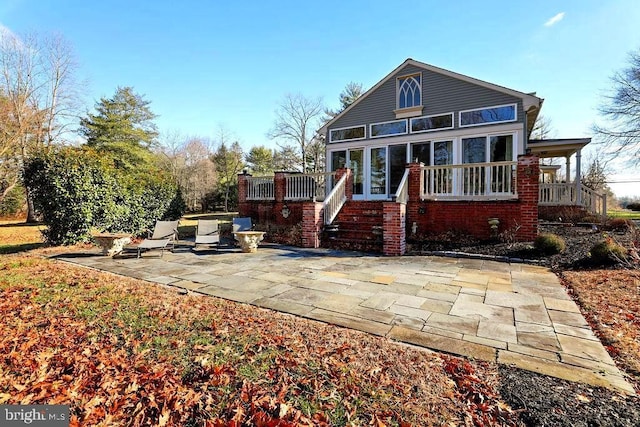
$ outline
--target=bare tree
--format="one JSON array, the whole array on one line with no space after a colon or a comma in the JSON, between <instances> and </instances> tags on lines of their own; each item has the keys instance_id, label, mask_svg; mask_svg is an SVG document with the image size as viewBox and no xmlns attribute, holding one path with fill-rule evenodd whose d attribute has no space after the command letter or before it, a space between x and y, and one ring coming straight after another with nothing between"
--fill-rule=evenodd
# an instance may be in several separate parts
<instances>
[{"instance_id":1,"label":"bare tree","mask_svg":"<svg viewBox=\"0 0 640 427\"><path fill-rule=\"evenodd\" d=\"M183 197L189 211L195 211L204 209L206 195L215 188L217 176L215 166L211 158L212 152L210 139L203 137L185 137L176 132L171 132L162 136L162 146L160 151L163 167L170 172L180 187Z\"/></svg>"},{"instance_id":2,"label":"bare tree","mask_svg":"<svg viewBox=\"0 0 640 427\"><path fill-rule=\"evenodd\" d=\"M530 138L533 139L543 139L552 138L556 133L554 129L551 120L547 117L540 114L537 118L532 130Z\"/></svg>"},{"instance_id":3,"label":"bare tree","mask_svg":"<svg viewBox=\"0 0 640 427\"><path fill-rule=\"evenodd\" d=\"M79 95L74 77L76 63L71 47L61 36L41 37L34 35L19 37L4 28L0 32L0 95L6 103L8 114L0 116L4 146L12 146L3 153L13 152L13 163L19 168L34 147L52 144L61 140L61 136L69 130L69 126L77 112ZM20 174L15 170L0 178L10 186L16 184ZM35 213L27 190L28 209L27 214L27 222L35 221Z\"/></svg>"},{"instance_id":4,"label":"bare tree","mask_svg":"<svg viewBox=\"0 0 640 427\"><path fill-rule=\"evenodd\" d=\"M611 79L613 87L610 93L604 97L604 101L599 109L601 114L609 121L608 126L594 125L594 130L602 139L603 144L611 150L609 154L614 157L622 154L634 165L640 165L640 50L630 53L628 67L613 75Z\"/></svg>"},{"instance_id":5,"label":"bare tree","mask_svg":"<svg viewBox=\"0 0 640 427\"><path fill-rule=\"evenodd\" d=\"M307 152L312 139L319 125L319 120L323 110L323 104L321 98L313 99L307 98L300 94L288 94L284 98L276 110L276 120L273 128L267 135L272 139L280 140L286 143L291 143L299 149L301 154L301 165L303 173L307 171ZM279 144L281 148L284 146Z\"/></svg>"}]
</instances>

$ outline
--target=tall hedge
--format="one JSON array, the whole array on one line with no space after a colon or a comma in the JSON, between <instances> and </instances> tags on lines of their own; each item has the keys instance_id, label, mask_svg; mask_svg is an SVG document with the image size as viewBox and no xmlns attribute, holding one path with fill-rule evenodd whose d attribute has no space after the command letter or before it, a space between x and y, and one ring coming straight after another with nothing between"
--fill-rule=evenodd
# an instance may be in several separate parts
<instances>
[{"instance_id":1,"label":"tall hedge","mask_svg":"<svg viewBox=\"0 0 640 427\"><path fill-rule=\"evenodd\" d=\"M48 243L55 245L66 245L89 240L92 231L123 232L139 235L151 227L156 219L178 219L184 211L174 199L179 196L176 185L160 171L151 167L141 171L130 172L114 169L111 162L89 148L51 148L33 156L25 163L24 180L33 198L35 207L48 227L44 234Z\"/></svg>"}]
</instances>

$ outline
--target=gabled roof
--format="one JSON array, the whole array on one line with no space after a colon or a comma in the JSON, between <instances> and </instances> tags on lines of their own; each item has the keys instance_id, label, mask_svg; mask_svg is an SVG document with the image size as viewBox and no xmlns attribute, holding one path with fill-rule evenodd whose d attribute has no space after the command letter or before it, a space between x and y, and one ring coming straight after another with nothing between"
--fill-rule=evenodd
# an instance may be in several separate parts
<instances>
[{"instance_id":1,"label":"gabled roof","mask_svg":"<svg viewBox=\"0 0 640 427\"><path fill-rule=\"evenodd\" d=\"M538 111L544 99L538 97L531 93L525 93L487 82L431 65L408 58L375 85L363 94L351 105L320 128L320 132L324 133L330 125L348 112L395 75L399 71L404 67L408 65L412 65L430 71L480 86L522 99L524 111L527 112L532 106Z\"/></svg>"}]
</instances>

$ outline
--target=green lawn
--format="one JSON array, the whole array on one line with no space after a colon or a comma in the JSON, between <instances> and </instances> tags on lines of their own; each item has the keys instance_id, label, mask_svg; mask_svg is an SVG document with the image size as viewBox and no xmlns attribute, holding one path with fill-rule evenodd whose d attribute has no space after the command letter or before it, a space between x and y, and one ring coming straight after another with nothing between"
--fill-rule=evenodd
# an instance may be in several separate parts
<instances>
[{"instance_id":1,"label":"green lawn","mask_svg":"<svg viewBox=\"0 0 640 427\"><path fill-rule=\"evenodd\" d=\"M610 209L608 210L607 211L607 215L612 218L622 218L636 220L640 220L640 212L622 209Z\"/></svg>"}]
</instances>

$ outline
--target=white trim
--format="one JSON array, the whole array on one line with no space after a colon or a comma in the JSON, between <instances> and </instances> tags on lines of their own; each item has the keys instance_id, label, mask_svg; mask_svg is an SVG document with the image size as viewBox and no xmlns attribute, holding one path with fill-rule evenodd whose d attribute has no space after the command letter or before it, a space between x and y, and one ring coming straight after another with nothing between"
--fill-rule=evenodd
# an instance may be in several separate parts
<instances>
[{"instance_id":1,"label":"white trim","mask_svg":"<svg viewBox=\"0 0 640 427\"><path fill-rule=\"evenodd\" d=\"M422 92L423 76L421 71L398 76L396 78L396 110L401 111L423 106L422 99ZM419 104L415 105L400 107L400 80L406 80L419 75L420 79L418 83L419 95Z\"/></svg>"},{"instance_id":2,"label":"white trim","mask_svg":"<svg viewBox=\"0 0 640 427\"><path fill-rule=\"evenodd\" d=\"M366 139L366 125L358 125L356 126L351 126L339 128L331 129L327 130L329 131L329 143L355 141L362 140ZM335 131L360 128L364 128L363 129L364 136L360 138L342 139L344 140L333 141L332 136L332 132Z\"/></svg>"},{"instance_id":3,"label":"white trim","mask_svg":"<svg viewBox=\"0 0 640 427\"><path fill-rule=\"evenodd\" d=\"M490 106L459 111L459 127L462 128L480 126L490 125L495 124L516 122L518 119L518 107L516 102L512 104L506 104L500 105ZM497 108L508 107L513 105L514 109L514 118L515 119L480 123L464 125L462 124L461 115L463 113L475 111L487 110Z\"/></svg>"},{"instance_id":4,"label":"white trim","mask_svg":"<svg viewBox=\"0 0 640 427\"><path fill-rule=\"evenodd\" d=\"M391 137L401 135L405 135L409 133L409 125L407 119L401 119L399 120L395 120L382 122L370 123L369 126L369 133L370 139L380 138L387 137ZM380 135L373 135L372 126L377 125L381 125L391 123L396 123L398 122L404 122L405 124L405 132L399 133Z\"/></svg>"},{"instance_id":5,"label":"white trim","mask_svg":"<svg viewBox=\"0 0 640 427\"><path fill-rule=\"evenodd\" d=\"M411 118L409 121L409 133L413 134L417 134L454 129L454 111L449 113L435 114ZM413 120L423 119L442 116L445 116L450 114L451 118L451 127L432 129L417 131L412 131L412 124Z\"/></svg>"}]
</instances>

